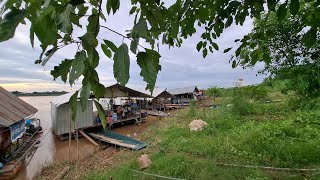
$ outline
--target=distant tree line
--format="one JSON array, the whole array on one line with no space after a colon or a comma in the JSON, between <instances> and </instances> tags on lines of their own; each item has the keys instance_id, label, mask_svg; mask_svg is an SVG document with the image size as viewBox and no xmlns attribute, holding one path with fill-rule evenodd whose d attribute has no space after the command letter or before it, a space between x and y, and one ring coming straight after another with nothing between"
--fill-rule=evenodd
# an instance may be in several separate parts
<instances>
[{"instance_id":1,"label":"distant tree line","mask_svg":"<svg viewBox=\"0 0 320 180\"><path fill-rule=\"evenodd\" d=\"M38 92L33 92L27 93L29 92L12 91L11 93L18 96L55 96L62 95L67 93L69 92L63 91L54 91Z\"/></svg>"}]
</instances>

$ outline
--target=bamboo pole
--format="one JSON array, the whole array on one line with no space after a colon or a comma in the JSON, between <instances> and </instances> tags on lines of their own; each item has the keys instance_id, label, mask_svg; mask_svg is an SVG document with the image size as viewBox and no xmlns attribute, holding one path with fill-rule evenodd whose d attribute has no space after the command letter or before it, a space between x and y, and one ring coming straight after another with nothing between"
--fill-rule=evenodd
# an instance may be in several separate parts
<instances>
[{"instance_id":1,"label":"bamboo pole","mask_svg":"<svg viewBox=\"0 0 320 180\"><path fill-rule=\"evenodd\" d=\"M81 130L79 131L81 135L82 135L90 142L96 146L99 147L99 144L97 143L91 138Z\"/></svg>"},{"instance_id":2,"label":"bamboo pole","mask_svg":"<svg viewBox=\"0 0 320 180\"><path fill-rule=\"evenodd\" d=\"M70 114L69 129L69 166L71 162L71 118L72 120L71 111L71 107L69 112Z\"/></svg>"},{"instance_id":3,"label":"bamboo pole","mask_svg":"<svg viewBox=\"0 0 320 180\"><path fill-rule=\"evenodd\" d=\"M66 166L63 170L59 172L59 174L53 179L56 180L61 180L67 171L69 170L70 166Z\"/></svg>"}]
</instances>

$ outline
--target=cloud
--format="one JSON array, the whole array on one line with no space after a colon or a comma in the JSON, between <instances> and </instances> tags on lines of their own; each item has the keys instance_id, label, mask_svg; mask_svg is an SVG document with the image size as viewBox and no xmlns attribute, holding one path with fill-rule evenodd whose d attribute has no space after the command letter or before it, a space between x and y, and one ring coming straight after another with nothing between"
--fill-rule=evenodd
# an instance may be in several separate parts
<instances>
[{"instance_id":1,"label":"cloud","mask_svg":"<svg viewBox=\"0 0 320 180\"><path fill-rule=\"evenodd\" d=\"M182 87L186 86L197 85L203 88L213 85L225 87L229 87L233 85L233 81L238 78L244 78L248 85L261 82L264 76L256 76L257 70L262 68L264 64L259 64L253 69L248 69L244 70L240 68L232 69L228 61L234 49L227 54L222 53L224 48L239 46L233 40L241 38L252 30L252 20L248 19L243 26L232 26L225 31L220 38L216 41L220 47L219 51L208 55L206 59L202 59L202 52L197 52L196 45L200 39L200 32L185 40L181 48L173 48L169 49L168 46L161 45L160 48L162 70L159 73L156 85L159 89ZM12 91L15 87L18 89L27 89L30 91L42 89L45 90L71 90L70 86L64 83L60 80L54 81L50 74L50 70L56 65L66 58L72 58L77 49L76 45L71 45L64 48L54 55L50 60L45 67L39 65L35 65L34 62L38 57L41 52L38 40L35 41L35 49L32 48L29 41L29 26L28 22L27 25L20 26L17 30L14 38L6 42L0 43L0 85L10 88ZM133 16L127 16L131 6L129 1L121 5L120 11L115 14L108 17L108 21L103 23L112 29L125 34L127 30L131 29L133 25ZM116 83L113 74L113 61L106 57L100 49L98 51L101 57L100 64L97 69L101 82L106 85L110 85ZM140 90L145 89L146 84L140 74L140 69L135 60L135 54L130 53L131 62L130 65L130 78L128 86ZM99 35L99 43L104 39L112 40L118 46L123 42L128 44L131 42L101 27ZM75 29L75 34L80 37L84 32L83 30ZM80 81L78 81L75 87L79 87ZM140 43L146 45L145 41ZM86 23L83 19L81 22Z\"/></svg>"}]
</instances>

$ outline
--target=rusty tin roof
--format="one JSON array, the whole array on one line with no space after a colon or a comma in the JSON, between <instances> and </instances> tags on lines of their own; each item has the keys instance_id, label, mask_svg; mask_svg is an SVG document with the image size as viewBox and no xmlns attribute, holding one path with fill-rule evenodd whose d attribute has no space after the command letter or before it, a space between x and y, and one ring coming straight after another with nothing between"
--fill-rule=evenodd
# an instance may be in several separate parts
<instances>
[{"instance_id":1,"label":"rusty tin roof","mask_svg":"<svg viewBox=\"0 0 320 180\"><path fill-rule=\"evenodd\" d=\"M0 85L0 126L8 127L9 126L33 114L37 112L38 110L34 107L19 98L6 90L2 87Z\"/></svg>"}]
</instances>

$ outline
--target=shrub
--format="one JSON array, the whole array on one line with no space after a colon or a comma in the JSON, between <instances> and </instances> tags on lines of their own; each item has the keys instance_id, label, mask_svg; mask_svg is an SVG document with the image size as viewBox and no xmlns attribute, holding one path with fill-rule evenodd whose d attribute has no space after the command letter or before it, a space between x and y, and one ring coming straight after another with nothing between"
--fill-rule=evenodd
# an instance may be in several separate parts
<instances>
[{"instance_id":1,"label":"shrub","mask_svg":"<svg viewBox=\"0 0 320 180\"><path fill-rule=\"evenodd\" d=\"M233 104L231 109L232 113L239 115L243 115L242 116L255 114L256 110L255 109L254 104L250 103L247 96L245 95L244 94L243 89L235 89L232 99L232 104Z\"/></svg>"},{"instance_id":2,"label":"shrub","mask_svg":"<svg viewBox=\"0 0 320 180\"><path fill-rule=\"evenodd\" d=\"M196 101L195 100L191 100L190 103L188 114L189 117L195 117L196 115L195 106L196 108Z\"/></svg>"}]
</instances>

